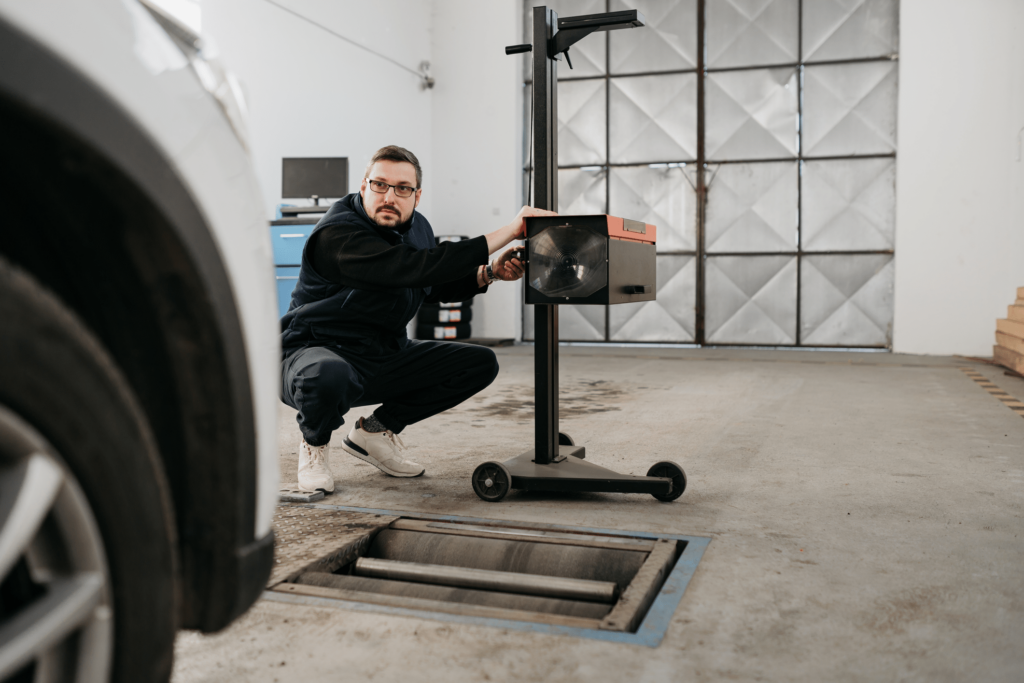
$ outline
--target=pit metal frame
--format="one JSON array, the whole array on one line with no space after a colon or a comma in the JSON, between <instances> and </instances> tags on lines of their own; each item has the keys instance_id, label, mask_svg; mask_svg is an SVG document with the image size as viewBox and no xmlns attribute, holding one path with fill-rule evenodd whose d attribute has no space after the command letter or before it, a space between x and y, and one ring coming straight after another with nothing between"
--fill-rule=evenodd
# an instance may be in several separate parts
<instances>
[{"instance_id":1,"label":"pit metal frame","mask_svg":"<svg viewBox=\"0 0 1024 683\"><path fill-rule=\"evenodd\" d=\"M549 635L558 635L654 648L658 647L664 638L674 615L712 537L631 531L539 523L529 523L529 527L549 531L563 531L650 540L666 539L685 543L684 548L635 633L580 628L521 621L464 616L423 610L392 607L360 602L289 594L268 590L264 592L263 598L271 601L319 607L331 607L357 611L465 624ZM523 528L527 522L470 517L321 504L303 504L289 507L334 510L392 516L408 519L486 525L490 526Z\"/></svg>"}]
</instances>

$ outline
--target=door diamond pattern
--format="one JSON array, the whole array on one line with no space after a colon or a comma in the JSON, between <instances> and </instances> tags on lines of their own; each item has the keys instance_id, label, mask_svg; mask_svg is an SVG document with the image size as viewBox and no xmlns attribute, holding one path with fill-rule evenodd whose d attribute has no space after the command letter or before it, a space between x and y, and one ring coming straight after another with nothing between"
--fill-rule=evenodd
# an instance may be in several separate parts
<instances>
[{"instance_id":1,"label":"door diamond pattern","mask_svg":"<svg viewBox=\"0 0 1024 683\"><path fill-rule=\"evenodd\" d=\"M567 306L561 305L559 309L559 338L568 341L605 341L605 320L606 306Z\"/></svg>"},{"instance_id":2,"label":"door diamond pattern","mask_svg":"<svg viewBox=\"0 0 1024 683\"><path fill-rule=\"evenodd\" d=\"M872 255L808 256L804 258L801 277L801 340L803 344L850 346L878 346L891 344L893 308L893 257L889 254Z\"/></svg>"},{"instance_id":3,"label":"door diamond pattern","mask_svg":"<svg viewBox=\"0 0 1024 683\"><path fill-rule=\"evenodd\" d=\"M558 212L567 215L596 214L605 213L606 182L607 174L605 169L601 167L595 168L571 169L559 169L558 174L559 191L558 196Z\"/></svg>"},{"instance_id":4,"label":"door diamond pattern","mask_svg":"<svg viewBox=\"0 0 1024 683\"><path fill-rule=\"evenodd\" d=\"M558 159L560 165L602 164L605 160L606 135L605 84L604 80L585 80L583 81L559 81L558 86Z\"/></svg>"},{"instance_id":5,"label":"door diamond pattern","mask_svg":"<svg viewBox=\"0 0 1024 683\"><path fill-rule=\"evenodd\" d=\"M793 344L796 340L796 257L790 256L707 257L706 278L707 291L705 324L707 341L711 343L769 344Z\"/></svg>"},{"instance_id":6,"label":"door diamond pattern","mask_svg":"<svg viewBox=\"0 0 1024 683\"><path fill-rule=\"evenodd\" d=\"M898 26L899 4L897 0L815 0L803 2L803 38L804 60L814 61L884 56L896 53L898 42Z\"/></svg>"},{"instance_id":7,"label":"door diamond pattern","mask_svg":"<svg viewBox=\"0 0 1024 683\"><path fill-rule=\"evenodd\" d=\"M696 158L696 74L671 75L612 79L609 114L611 157L612 163L655 162L670 160L688 160Z\"/></svg>"},{"instance_id":8,"label":"door diamond pattern","mask_svg":"<svg viewBox=\"0 0 1024 683\"><path fill-rule=\"evenodd\" d=\"M798 62L798 22L799 0L720 0L706 4L706 34L708 67L726 67Z\"/></svg>"},{"instance_id":9,"label":"door diamond pattern","mask_svg":"<svg viewBox=\"0 0 1024 683\"><path fill-rule=\"evenodd\" d=\"M611 48L611 73L618 74L684 70L696 68L697 54L696 0L613 0L610 4L610 11L636 9L644 15L647 23L643 30L618 30L609 33Z\"/></svg>"},{"instance_id":10,"label":"door diamond pattern","mask_svg":"<svg viewBox=\"0 0 1024 683\"><path fill-rule=\"evenodd\" d=\"M559 339L563 341L605 341L605 316L606 306L590 306L558 305L559 323ZM534 306L524 306L524 340L535 340L535 333Z\"/></svg>"},{"instance_id":11,"label":"door diamond pattern","mask_svg":"<svg viewBox=\"0 0 1024 683\"><path fill-rule=\"evenodd\" d=\"M558 212L567 215L580 215L605 213L606 180L607 170L601 167L590 167L581 169L562 169L558 170L559 184L559 201ZM523 174L524 198L530 189L532 174L528 171Z\"/></svg>"},{"instance_id":12,"label":"door diamond pattern","mask_svg":"<svg viewBox=\"0 0 1024 683\"><path fill-rule=\"evenodd\" d=\"M751 159L795 156L797 149L797 100L798 94L797 72L793 69L761 69L757 70L711 73L706 79L706 103L707 109L705 142L708 159Z\"/></svg>"},{"instance_id":13,"label":"door diamond pattern","mask_svg":"<svg viewBox=\"0 0 1024 683\"><path fill-rule=\"evenodd\" d=\"M563 17L637 8L646 17L645 29L614 31L575 44L572 54L575 70L559 65L559 211L564 214L611 214L658 225L656 301L613 306L560 306L560 336L564 340L685 343L697 340L710 344L886 347L892 342L898 27L899 0L526 0L526 40L532 43L531 7L548 3ZM533 339L534 310L524 307L524 338ZM697 90L703 83L703 111L697 108ZM703 145L698 145L698 119L703 123ZM704 183L705 197L698 201L698 179Z\"/></svg>"},{"instance_id":14,"label":"door diamond pattern","mask_svg":"<svg viewBox=\"0 0 1024 683\"><path fill-rule=\"evenodd\" d=\"M765 252L778 251L791 252L796 250L798 207L798 168L795 162L744 164L724 164L713 170L707 194L706 229L707 252Z\"/></svg>"},{"instance_id":15,"label":"door diamond pattern","mask_svg":"<svg viewBox=\"0 0 1024 683\"><path fill-rule=\"evenodd\" d=\"M865 63L806 67L804 78L804 153L812 156L888 153L895 151L897 72L896 64L892 62Z\"/></svg>"},{"instance_id":16,"label":"door diamond pattern","mask_svg":"<svg viewBox=\"0 0 1024 683\"><path fill-rule=\"evenodd\" d=\"M609 307L609 330L611 341L673 342L691 342L694 338L695 323L696 259L689 255L663 255L657 257L657 301L617 305Z\"/></svg>"},{"instance_id":17,"label":"door diamond pattern","mask_svg":"<svg viewBox=\"0 0 1024 683\"><path fill-rule=\"evenodd\" d=\"M696 247L696 229L697 203L695 189L695 165L671 164L629 167L614 167L610 168L609 211L612 215L645 222L657 226L657 248L659 252L695 251Z\"/></svg>"},{"instance_id":18,"label":"door diamond pattern","mask_svg":"<svg viewBox=\"0 0 1024 683\"><path fill-rule=\"evenodd\" d=\"M890 250L894 245L895 209L895 162L891 158L805 161L802 177L802 233L804 249L818 251L857 250Z\"/></svg>"}]
</instances>

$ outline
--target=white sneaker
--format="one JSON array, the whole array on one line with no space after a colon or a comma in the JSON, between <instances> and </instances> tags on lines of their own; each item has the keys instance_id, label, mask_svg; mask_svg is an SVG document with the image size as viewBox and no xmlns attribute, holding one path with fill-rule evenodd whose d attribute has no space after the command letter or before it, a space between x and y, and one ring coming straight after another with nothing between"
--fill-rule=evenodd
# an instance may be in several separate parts
<instances>
[{"instance_id":1,"label":"white sneaker","mask_svg":"<svg viewBox=\"0 0 1024 683\"><path fill-rule=\"evenodd\" d=\"M321 490L331 494L334 490L334 481L327 462L327 456L329 449L329 443L316 447L311 446L302 439L300 443L298 462L298 488L305 491Z\"/></svg>"},{"instance_id":2,"label":"white sneaker","mask_svg":"<svg viewBox=\"0 0 1024 683\"><path fill-rule=\"evenodd\" d=\"M405 446L399 436L389 430L378 432L367 432L362 428L363 420L361 417L348 436L343 440L342 448L350 454L373 465L387 474L397 477L416 477L424 474L425 468L418 464L405 459L401 453Z\"/></svg>"}]
</instances>

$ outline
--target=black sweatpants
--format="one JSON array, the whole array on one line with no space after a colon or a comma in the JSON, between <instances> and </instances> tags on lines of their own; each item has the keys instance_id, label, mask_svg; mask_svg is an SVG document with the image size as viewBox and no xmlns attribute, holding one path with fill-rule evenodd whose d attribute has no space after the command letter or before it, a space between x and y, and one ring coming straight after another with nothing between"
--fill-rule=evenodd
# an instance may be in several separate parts
<instances>
[{"instance_id":1,"label":"black sweatpants","mask_svg":"<svg viewBox=\"0 0 1024 683\"><path fill-rule=\"evenodd\" d=\"M332 433L344 423L343 416L350 408L381 403L374 415L391 431L399 433L406 427L457 405L491 384L497 375L498 365L494 352L489 348L459 343L421 340L389 339L387 344L369 341L342 346L302 348L285 357L282 364L282 401L298 411L297 418L304 440L313 447L328 443Z\"/></svg>"}]
</instances>

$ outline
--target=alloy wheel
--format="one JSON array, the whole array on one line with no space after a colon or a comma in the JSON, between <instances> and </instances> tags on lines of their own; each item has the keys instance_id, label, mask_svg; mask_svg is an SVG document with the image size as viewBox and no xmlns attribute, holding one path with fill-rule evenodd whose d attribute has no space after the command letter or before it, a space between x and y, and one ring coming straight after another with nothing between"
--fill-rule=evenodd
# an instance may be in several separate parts
<instances>
[{"instance_id":1,"label":"alloy wheel","mask_svg":"<svg viewBox=\"0 0 1024 683\"><path fill-rule=\"evenodd\" d=\"M0 404L0 681L56 682L109 680L113 649L112 592L102 538L91 508L75 477L40 433L10 410Z\"/></svg>"}]
</instances>

